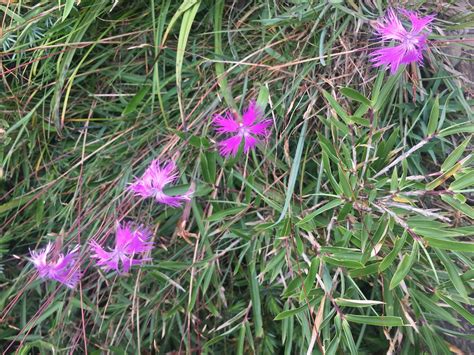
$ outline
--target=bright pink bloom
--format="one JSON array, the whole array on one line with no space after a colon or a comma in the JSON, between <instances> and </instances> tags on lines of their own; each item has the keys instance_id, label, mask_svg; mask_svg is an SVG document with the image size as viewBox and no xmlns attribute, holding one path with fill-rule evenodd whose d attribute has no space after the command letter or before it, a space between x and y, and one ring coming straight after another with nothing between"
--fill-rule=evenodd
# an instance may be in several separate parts
<instances>
[{"instance_id":1,"label":"bright pink bloom","mask_svg":"<svg viewBox=\"0 0 474 355\"><path fill-rule=\"evenodd\" d=\"M70 288L74 288L78 282L81 276L77 259L77 255L78 247L76 247L65 255L59 254L54 260L48 260L53 247L52 243L48 243L45 248L37 251L30 251L31 258L30 259L36 268L41 278L56 280Z\"/></svg>"},{"instance_id":2,"label":"bright pink bloom","mask_svg":"<svg viewBox=\"0 0 474 355\"><path fill-rule=\"evenodd\" d=\"M389 9L386 17L378 21L376 28L378 36L384 41L394 41L397 45L390 47L380 48L374 51L371 55L375 67L385 65L390 68L390 73L395 74L401 64L408 64L416 61L419 65L423 65L423 57L422 52L426 47L427 33L429 29L428 25L435 19L434 15L420 17L416 12L405 10L400 10L400 13L404 15L411 23L411 28L409 32L404 28L400 20L394 10Z\"/></svg>"},{"instance_id":3,"label":"bright pink bloom","mask_svg":"<svg viewBox=\"0 0 474 355\"><path fill-rule=\"evenodd\" d=\"M123 269L123 273L128 273L129 269L134 265L141 265L144 261L151 260L148 258L142 258L143 254L151 250L154 245L150 241L152 234L149 230L135 225L131 223L126 223L123 225L118 224L117 227L115 242L115 246L113 250L107 251L95 241L91 241L90 244L93 251L92 257L98 260L96 264L107 271L112 270L122 273L122 267ZM139 259L136 257L142 257Z\"/></svg>"},{"instance_id":4,"label":"bright pink bloom","mask_svg":"<svg viewBox=\"0 0 474 355\"><path fill-rule=\"evenodd\" d=\"M236 155L239 149L240 144L244 139L244 152L246 153L255 147L259 141L259 137L266 137L268 134L268 128L271 126L272 120L262 120L263 112L253 100L243 114L241 123L229 112L225 113L224 116L218 115L213 119L213 123L216 128L216 131L220 134L231 134L232 136L219 143L220 153L223 156Z\"/></svg>"},{"instance_id":5,"label":"bright pink bloom","mask_svg":"<svg viewBox=\"0 0 474 355\"><path fill-rule=\"evenodd\" d=\"M192 187L185 193L181 195L172 196L165 194L163 190L166 185L176 182L178 179L178 173L176 165L173 161L169 161L161 167L159 160L153 160L140 179L139 177L127 188L132 191L138 196L143 198L154 197L156 201L173 207L179 207L183 201L189 201L194 191Z\"/></svg>"}]
</instances>

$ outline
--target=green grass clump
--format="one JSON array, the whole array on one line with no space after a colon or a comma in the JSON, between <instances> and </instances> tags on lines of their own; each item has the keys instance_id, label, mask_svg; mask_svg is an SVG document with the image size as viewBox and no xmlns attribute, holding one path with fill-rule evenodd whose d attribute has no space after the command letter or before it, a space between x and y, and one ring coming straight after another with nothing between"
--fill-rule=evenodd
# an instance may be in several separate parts
<instances>
[{"instance_id":1,"label":"green grass clump","mask_svg":"<svg viewBox=\"0 0 474 355\"><path fill-rule=\"evenodd\" d=\"M418 11L437 14L423 67L410 66L393 76L371 67L367 54L376 46L370 24L389 8L385 1L293 1L153 0L141 1L67 0L59 2L0 1L3 27L1 31L0 174L0 347L7 353L181 353L338 354L379 353L428 354L447 353L471 341L473 271L473 229L472 99L469 95L469 74L458 67L472 46L467 30L472 22L472 9L458 4L423 4ZM154 229L153 261L123 277L98 270L89 256L88 240L112 238L117 220L138 220ZM229 108L240 110L254 97L273 121L270 139L248 154L225 160L218 155L211 117ZM124 188L156 157L175 159L181 172L177 190L192 182L197 186L193 200L183 208L173 209L132 197ZM67 246L81 244L83 278L74 292L56 283L37 279L27 253L49 241Z\"/></svg>"}]
</instances>

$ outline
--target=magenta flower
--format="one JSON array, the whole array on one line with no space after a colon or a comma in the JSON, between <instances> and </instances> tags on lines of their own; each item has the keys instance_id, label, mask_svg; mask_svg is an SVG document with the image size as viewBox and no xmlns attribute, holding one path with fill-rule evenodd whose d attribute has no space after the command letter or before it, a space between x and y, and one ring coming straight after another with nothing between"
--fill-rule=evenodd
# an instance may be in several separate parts
<instances>
[{"instance_id":1,"label":"magenta flower","mask_svg":"<svg viewBox=\"0 0 474 355\"><path fill-rule=\"evenodd\" d=\"M244 139L244 152L246 153L255 147L259 141L259 137L266 137L268 134L268 129L273 121L269 120L262 120L263 113L254 101L252 101L243 115L241 121L237 118L232 116L230 112L225 113L224 116L218 115L213 119L213 123L216 128L216 131L220 134L231 134L232 136L219 143L220 153L223 156L236 155L239 149L240 144Z\"/></svg>"},{"instance_id":2,"label":"magenta flower","mask_svg":"<svg viewBox=\"0 0 474 355\"><path fill-rule=\"evenodd\" d=\"M374 51L371 55L375 67L385 65L390 68L390 74L395 74L401 64L408 64L416 61L419 65L423 65L423 57L422 53L426 46L427 32L429 32L428 25L435 19L434 15L430 15L425 17L420 17L416 12L405 10L400 10L400 13L404 15L411 23L411 28L409 32L404 28L400 20L394 10L389 9L386 17L377 22L376 29L378 36L384 41L394 41L397 45L390 47L380 48Z\"/></svg>"},{"instance_id":3,"label":"magenta flower","mask_svg":"<svg viewBox=\"0 0 474 355\"><path fill-rule=\"evenodd\" d=\"M189 201L194 191L194 190L191 186L185 194L172 196L165 194L163 190L166 185L173 183L178 179L178 174L176 166L173 161L169 161L161 167L159 160L153 160L141 178L136 178L138 179L127 188L132 191L138 196L143 198L154 197L156 201L173 207L179 207L183 201Z\"/></svg>"},{"instance_id":4,"label":"magenta flower","mask_svg":"<svg viewBox=\"0 0 474 355\"><path fill-rule=\"evenodd\" d=\"M77 259L78 246L76 247L65 255L61 254L51 260L49 255L53 247L52 243L48 243L45 248L35 251L30 251L31 258L30 259L39 273L40 278L56 280L70 288L74 288L78 282L81 276Z\"/></svg>"},{"instance_id":5,"label":"magenta flower","mask_svg":"<svg viewBox=\"0 0 474 355\"><path fill-rule=\"evenodd\" d=\"M134 265L140 265L145 261L152 260L149 258L144 258L143 254L151 250L154 245L150 241L152 234L149 230L135 225L131 223L126 223L123 225L117 224L115 243L115 247L111 251L107 251L95 241L91 241L90 244L93 251L92 257L98 260L97 265L107 271L114 270L121 274L123 267L123 273L128 273L129 269ZM142 257L139 259L136 257Z\"/></svg>"}]
</instances>

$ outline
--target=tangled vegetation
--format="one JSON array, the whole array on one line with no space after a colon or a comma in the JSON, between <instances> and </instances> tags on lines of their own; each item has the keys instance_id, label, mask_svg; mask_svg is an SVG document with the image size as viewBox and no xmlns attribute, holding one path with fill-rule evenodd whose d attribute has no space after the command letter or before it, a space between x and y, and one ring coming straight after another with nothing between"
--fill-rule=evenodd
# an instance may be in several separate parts
<instances>
[{"instance_id":1,"label":"tangled vegetation","mask_svg":"<svg viewBox=\"0 0 474 355\"><path fill-rule=\"evenodd\" d=\"M474 132L470 65L472 8L460 1L389 4L385 1L299 0L290 1L158 0L67 0L59 1L2 1L0 135L0 348L6 353L102 353L331 354L446 354L468 350L472 335L474 177L471 137ZM435 14L422 67L411 63L392 75L382 68L374 68L368 57L378 45L372 25L390 6L404 6L424 14ZM123 274L98 269L89 249L90 242L113 240L118 221L146 224L152 233L151 259ZM272 122L268 137L246 154L240 146L236 156L221 157L217 145L220 140L212 119L230 109L240 113L254 99ZM176 161L180 180L166 192L177 196L193 189L193 197L178 209L135 197L126 187L156 159ZM80 245L81 282L73 290L55 281L39 279L29 253L50 242L60 251Z\"/></svg>"}]
</instances>

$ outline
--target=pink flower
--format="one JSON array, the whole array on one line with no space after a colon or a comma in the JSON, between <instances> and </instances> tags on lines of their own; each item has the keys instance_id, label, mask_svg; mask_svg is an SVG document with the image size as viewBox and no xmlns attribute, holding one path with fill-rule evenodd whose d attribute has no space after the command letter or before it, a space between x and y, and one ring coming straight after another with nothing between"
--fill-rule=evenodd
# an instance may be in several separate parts
<instances>
[{"instance_id":1,"label":"pink flower","mask_svg":"<svg viewBox=\"0 0 474 355\"><path fill-rule=\"evenodd\" d=\"M48 260L51 256L49 255L53 247L52 243L48 243L45 248L37 251L30 251L31 258L30 259L37 270L41 278L56 280L70 288L74 288L78 282L81 276L77 259L78 246L71 250L66 255L60 254L54 260Z\"/></svg>"},{"instance_id":2,"label":"pink flower","mask_svg":"<svg viewBox=\"0 0 474 355\"><path fill-rule=\"evenodd\" d=\"M404 15L411 23L411 28L409 32L404 28L400 20L394 10L389 9L386 17L378 21L376 28L378 36L384 41L394 41L397 45L390 47L380 48L374 51L371 55L375 67L385 65L390 68L390 73L395 74L401 64L408 64L416 61L419 65L423 65L423 57L422 53L426 46L427 34L422 32L429 32L428 25L435 19L434 15L424 17L420 17L416 12L405 10L400 10L400 13Z\"/></svg>"},{"instance_id":3,"label":"pink flower","mask_svg":"<svg viewBox=\"0 0 474 355\"><path fill-rule=\"evenodd\" d=\"M173 183L178 180L178 174L176 166L173 161L169 161L161 167L159 160L153 160L141 178L136 178L138 179L127 188L132 191L138 196L143 198L154 197L156 201L173 207L179 207L183 201L189 201L194 191L192 187L185 193L181 195L172 196L165 194L163 190L166 185Z\"/></svg>"},{"instance_id":4,"label":"pink flower","mask_svg":"<svg viewBox=\"0 0 474 355\"><path fill-rule=\"evenodd\" d=\"M231 134L232 136L219 143L220 153L223 156L236 155L239 149L240 144L244 139L244 152L246 153L255 147L259 141L259 137L266 137L268 134L268 128L271 126L272 120L262 120L263 113L253 100L243 114L241 121L234 117L228 112L223 115L225 116L218 115L213 119L213 123L216 128L216 131L220 134Z\"/></svg>"},{"instance_id":5,"label":"pink flower","mask_svg":"<svg viewBox=\"0 0 474 355\"><path fill-rule=\"evenodd\" d=\"M152 242L149 241L152 235L151 231L131 223L126 223L123 225L118 224L117 227L115 242L115 246L113 250L107 251L95 241L91 241L90 244L93 251L92 257L98 260L96 264L107 271L112 270L122 273L121 268L123 268L123 273L128 273L129 269L134 265L140 265L145 261L150 260L150 258L136 258L151 250L153 246Z\"/></svg>"}]
</instances>

